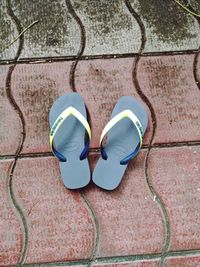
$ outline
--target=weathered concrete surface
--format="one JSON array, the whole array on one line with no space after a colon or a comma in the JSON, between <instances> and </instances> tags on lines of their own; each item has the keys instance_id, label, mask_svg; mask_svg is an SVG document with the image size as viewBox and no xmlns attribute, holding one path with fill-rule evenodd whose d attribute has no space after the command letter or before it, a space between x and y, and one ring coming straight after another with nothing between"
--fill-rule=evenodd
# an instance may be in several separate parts
<instances>
[{"instance_id":1,"label":"weathered concrete surface","mask_svg":"<svg viewBox=\"0 0 200 267\"><path fill-rule=\"evenodd\" d=\"M75 10L79 16L85 28L86 32L86 47L84 53L85 55L112 54L121 54L125 53L138 52L140 47L141 41L141 34L139 26L136 20L130 13L125 5L123 0L114 1L116 0L106 1L108 0L98 1L89 1L73 0L72 2Z\"/></svg>"},{"instance_id":2,"label":"weathered concrete surface","mask_svg":"<svg viewBox=\"0 0 200 267\"><path fill-rule=\"evenodd\" d=\"M155 113L157 125L153 141L155 144L194 141L200 141L199 129L200 127L200 96L198 87L194 79L193 69L194 55L176 55L172 56L143 57L139 60L137 78L141 92L147 96ZM71 61L51 63L39 64L21 64L17 65L13 72L11 79L11 90L14 98L23 113L25 124L26 137L23 146L22 153L33 153L50 151L48 136L49 134L48 113L51 106L58 96L71 91L70 86L70 75ZM121 96L126 95L131 95L135 97L143 103L149 115L149 125L144 140L144 144L148 144L151 138L153 129L150 109L142 100L136 89L132 74L132 68L135 58L121 58L119 59L104 59L80 61L75 74L75 83L77 92L83 96L89 111L92 130L93 135L91 147L95 148L99 146L99 141L102 130L108 121L114 106ZM1 66L0 70L2 74L2 105L1 109L2 123L0 127L2 154L14 154L20 139L21 122L19 120L19 116L15 113L6 96L5 91L5 82L8 66ZM9 136L5 130L8 126L12 130ZM197 77L200 75L197 69Z\"/></svg>"},{"instance_id":3,"label":"weathered concrete surface","mask_svg":"<svg viewBox=\"0 0 200 267\"><path fill-rule=\"evenodd\" d=\"M144 162L146 154L146 151L142 151L134 161L130 164L119 188L112 192L107 192L92 186L85 191L86 196L97 217L99 226L99 239L96 257L105 257L123 255L133 255L155 253L161 252L163 247L165 235L165 228L162 213L158 204L154 201L147 184L144 172ZM91 158L91 164L93 169L99 156L94 154Z\"/></svg>"},{"instance_id":4,"label":"weathered concrete surface","mask_svg":"<svg viewBox=\"0 0 200 267\"><path fill-rule=\"evenodd\" d=\"M200 255L195 255L191 256L183 256L171 258L168 258L165 260L164 267L195 267L199 266L200 262Z\"/></svg>"},{"instance_id":5,"label":"weathered concrete surface","mask_svg":"<svg viewBox=\"0 0 200 267\"><path fill-rule=\"evenodd\" d=\"M194 55L179 55L175 56L147 57L142 57L138 69L138 78L141 89L149 99L153 108L156 117L157 125L153 142L158 143L179 142L196 141L200 141L199 127L200 129L200 91L194 79L193 65L194 63Z\"/></svg>"},{"instance_id":6,"label":"weathered concrete surface","mask_svg":"<svg viewBox=\"0 0 200 267\"><path fill-rule=\"evenodd\" d=\"M14 11L15 9L15 14L20 22L22 28L24 29L34 21L39 20L39 22L27 31L24 36L24 46L20 57L24 58L41 57L62 56L67 55L69 56L76 55L79 49L80 37L79 28L73 17L69 13L64 0L58 1L28 1L24 0L20 1L13 0L11 6Z\"/></svg>"},{"instance_id":7,"label":"weathered concrete surface","mask_svg":"<svg viewBox=\"0 0 200 267\"><path fill-rule=\"evenodd\" d=\"M1 0L0 11L0 56L0 60L5 59L12 59L15 57L18 47L18 41L16 41L13 45L8 48L6 48L14 39L14 37L18 35L17 29L8 13L7 7L6 4L6 0Z\"/></svg>"},{"instance_id":8,"label":"weathered concrete surface","mask_svg":"<svg viewBox=\"0 0 200 267\"><path fill-rule=\"evenodd\" d=\"M148 1L144 0L130 0L134 9L139 15L144 24L145 28L146 36L146 45L144 51L147 52L178 50L198 49L200 42L200 34L199 25L196 19L195 19L176 4L174 0L167 0L163 1L151 0Z\"/></svg>"},{"instance_id":9,"label":"weathered concrete surface","mask_svg":"<svg viewBox=\"0 0 200 267\"><path fill-rule=\"evenodd\" d=\"M185 250L200 249L200 232L199 223L200 217L200 182L199 178L200 168L200 146L192 146L190 147L153 149L149 156L149 165L148 172L152 182L153 187L161 198L168 212L171 234L169 250L173 251L180 250Z\"/></svg>"},{"instance_id":10,"label":"weathered concrete surface","mask_svg":"<svg viewBox=\"0 0 200 267\"><path fill-rule=\"evenodd\" d=\"M26 219L28 227L28 240L27 255L25 261L27 263L32 263L58 261L75 260L87 258L91 257L94 244L95 229L93 219L90 213L80 195L64 188L61 181L56 159L51 157L50 158L26 159L19 160L13 180L14 193L19 202Z\"/></svg>"},{"instance_id":11,"label":"weathered concrete surface","mask_svg":"<svg viewBox=\"0 0 200 267\"><path fill-rule=\"evenodd\" d=\"M6 89L6 81L9 69L9 67L7 66L0 66L0 155L4 155L15 154L16 151L19 145L21 136L21 122L18 115L17 114L9 100L7 96Z\"/></svg>"},{"instance_id":12,"label":"weathered concrete surface","mask_svg":"<svg viewBox=\"0 0 200 267\"><path fill-rule=\"evenodd\" d=\"M13 160L5 160L0 162L0 219L0 266L15 265L19 262L21 255L22 248L23 244L23 228L20 219L14 206L9 193L9 189L8 174Z\"/></svg>"},{"instance_id":13,"label":"weathered concrete surface","mask_svg":"<svg viewBox=\"0 0 200 267\"><path fill-rule=\"evenodd\" d=\"M199 14L200 12L200 4L198 0L190 0L188 1L196 13Z\"/></svg>"},{"instance_id":14,"label":"weathered concrete surface","mask_svg":"<svg viewBox=\"0 0 200 267\"><path fill-rule=\"evenodd\" d=\"M92 267L158 267L159 265L157 260L140 260L142 261L137 260L135 261L124 262L116 263L103 263L93 264Z\"/></svg>"},{"instance_id":15,"label":"weathered concrete surface","mask_svg":"<svg viewBox=\"0 0 200 267\"><path fill-rule=\"evenodd\" d=\"M11 88L13 96L14 97L24 116L26 136L22 151L23 153L42 152L49 151L49 141L47 137L49 136L49 128L48 115L50 108L57 97L67 92L70 92L69 79L69 74L71 62L60 62L62 63L42 64L25 64L17 65L12 75ZM9 122L12 118L16 126L15 119L16 121L15 114L9 113ZM13 133L16 139L18 136L15 131ZM8 139L7 144L11 143ZM5 132L3 128L1 132ZM18 130L19 126L15 129Z\"/></svg>"},{"instance_id":16,"label":"weathered concrete surface","mask_svg":"<svg viewBox=\"0 0 200 267\"><path fill-rule=\"evenodd\" d=\"M198 224L200 211L199 179L200 153L200 119L200 58L195 52L187 51L199 48L200 41L199 28L197 21L178 6L173 0L159 1L130 0L130 6L128 0L96 1L71 0L49 1L2 0L0 7L0 150L0 266L18 266L23 258L25 263L47 266L82 266L123 267L156 267L161 265L161 253L169 252L163 260L163 267L197 267L200 263L200 233ZM145 105L149 118L149 125L144 140L144 145L148 146L152 140L153 149L143 149L130 164L119 188L112 192L103 191L92 184L82 191L70 191L64 188L60 178L59 165L57 160L45 152L50 152L48 116L49 109L58 96L72 91L71 81L75 82L75 90L83 96L88 109L93 136L89 158L93 170L99 154L93 150L98 147L101 131L109 119L114 105L122 95L132 95ZM53 57L80 55L80 52L87 56L102 55L99 59L80 60L73 73L74 62L68 60L51 63L29 63L37 58L49 57L48 62ZM144 47L144 51L149 53L169 51L171 55L144 55L139 59L126 53L138 53L140 47ZM23 37L7 49L5 47L25 28L36 20L40 22L26 31ZM26 59L27 63L17 63L12 73L13 65L5 65L1 60L15 59L18 54L21 60ZM195 0L188 0L194 9L199 12L199 2ZM120 54L120 58L106 59L105 54ZM184 50L181 54L176 55L171 51ZM16 154L18 148L22 148L21 155Z\"/></svg>"},{"instance_id":17,"label":"weathered concrete surface","mask_svg":"<svg viewBox=\"0 0 200 267\"><path fill-rule=\"evenodd\" d=\"M82 29L85 33L85 44L84 55L122 54L127 53L137 53L141 45L141 35L146 35L146 41L144 52L153 52L197 49L200 42L199 26L197 20L192 17L188 14L173 1L169 0L160 3L156 0L147 1L131 0L131 4L134 11L129 11L123 0L113 1L87 1L73 0L71 4L76 14L81 19ZM21 52L20 58L29 58L65 56L75 56L83 45L83 41L81 35L80 23L74 17L65 0L57 1L23 1L11 0L10 9L6 8L6 1L4 0L0 8L2 29L0 37L1 43L1 59L13 59L16 53L19 40L8 49L4 47L11 42L19 33L15 27L20 25L21 31L38 19L39 22L25 32L23 48ZM11 20L10 12L14 12L15 18ZM198 8L198 3L193 1L194 8ZM141 23L144 23L145 31L141 29ZM139 26L138 19L141 21Z\"/></svg>"}]
</instances>

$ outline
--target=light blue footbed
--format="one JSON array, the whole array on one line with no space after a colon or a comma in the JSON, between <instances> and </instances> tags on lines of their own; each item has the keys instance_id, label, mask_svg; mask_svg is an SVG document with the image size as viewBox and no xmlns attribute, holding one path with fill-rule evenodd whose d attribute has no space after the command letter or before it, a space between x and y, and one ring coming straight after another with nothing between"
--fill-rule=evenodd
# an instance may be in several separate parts
<instances>
[{"instance_id":1,"label":"light blue footbed","mask_svg":"<svg viewBox=\"0 0 200 267\"><path fill-rule=\"evenodd\" d=\"M107 190L112 190L116 188L120 183L127 167L127 165L121 165L120 162L121 160L133 152L137 146L139 142L139 138L138 133L132 121L128 118L125 118L119 122L109 131L106 143L105 148L108 158L105 161L101 156L96 165L94 170L92 179L95 184L100 187ZM135 114L139 120L143 128L143 133L145 133L147 127L148 121L148 116L146 111L142 104L132 97L128 96L123 96L118 102L114 108L111 117L112 118L121 112L127 109L131 110Z\"/></svg>"},{"instance_id":2,"label":"light blue footbed","mask_svg":"<svg viewBox=\"0 0 200 267\"><path fill-rule=\"evenodd\" d=\"M89 166L88 159L80 160L80 156L82 151L85 146L85 133L86 131L83 125L73 116L69 116L62 124L58 130L55 136L54 141L54 146L58 152L62 154L68 161L64 162L59 161L61 174L62 179L65 186L69 189L76 189L81 188L87 185L90 181L90 170ZM70 106L72 106L75 108L87 119L86 110L83 98L79 94L75 93L67 93L56 100L51 108L49 113L49 117L50 129L58 117L64 110Z\"/></svg>"}]
</instances>

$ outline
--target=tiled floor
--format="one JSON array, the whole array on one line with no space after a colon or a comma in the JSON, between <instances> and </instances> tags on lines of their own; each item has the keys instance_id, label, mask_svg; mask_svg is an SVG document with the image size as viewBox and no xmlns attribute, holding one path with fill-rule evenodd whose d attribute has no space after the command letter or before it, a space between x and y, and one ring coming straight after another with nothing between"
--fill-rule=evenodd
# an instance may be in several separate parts
<instances>
[{"instance_id":1,"label":"tiled floor","mask_svg":"<svg viewBox=\"0 0 200 267\"><path fill-rule=\"evenodd\" d=\"M63 0L47 1L1 0L0 8L0 174L0 266L39 266L148 267L200 267L200 56L198 51L200 44L200 20L184 11L174 0L103 0L99 1ZM144 104L149 115L149 123L142 150L130 164L120 187L112 192L105 192L91 184L86 189L74 192L65 189L60 179L58 162L51 154L48 139L49 134L48 113L52 104L58 96L74 90L83 96L88 107L93 134L93 138L89 156L92 170L99 156L99 140L102 129L106 123L117 100L123 95L132 95ZM200 5L198 0L181 0L193 11L200 14ZM31 27L11 46L7 47L21 31L37 20L40 20Z\"/></svg>"}]
</instances>

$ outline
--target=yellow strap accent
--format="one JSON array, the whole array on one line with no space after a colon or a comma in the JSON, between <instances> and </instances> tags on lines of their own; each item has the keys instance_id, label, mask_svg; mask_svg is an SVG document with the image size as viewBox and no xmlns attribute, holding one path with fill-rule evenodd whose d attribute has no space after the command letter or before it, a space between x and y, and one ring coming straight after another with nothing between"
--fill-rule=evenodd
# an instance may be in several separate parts
<instances>
[{"instance_id":1,"label":"yellow strap accent","mask_svg":"<svg viewBox=\"0 0 200 267\"><path fill-rule=\"evenodd\" d=\"M142 146L143 130L142 126L139 120L134 113L130 110L124 110L111 119L107 124L103 130L100 139L100 146L101 144L103 139L109 130L117 123L121 120L127 117L132 121L136 128L139 136L140 142L140 147Z\"/></svg>"},{"instance_id":2,"label":"yellow strap accent","mask_svg":"<svg viewBox=\"0 0 200 267\"><path fill-rule=\"evenodd\" d=\"M76 109L74 107L70 106L61 113L54 123L51 129L50 134L50 142L51 150L53 145L53 140L57 131L58 131L59 127L61 126L65 119L71 115L74 115L83 125L87 131L88 134L91 141L91 130L89 125L87 121L83 115Z\"/></svg>"}]
</instances>

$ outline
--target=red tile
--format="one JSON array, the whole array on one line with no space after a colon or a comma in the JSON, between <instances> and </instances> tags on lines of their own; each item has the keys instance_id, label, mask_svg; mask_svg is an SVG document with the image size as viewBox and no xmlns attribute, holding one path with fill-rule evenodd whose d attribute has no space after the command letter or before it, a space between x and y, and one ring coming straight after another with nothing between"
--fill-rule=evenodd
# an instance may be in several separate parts
<instances>
[{"instance_id":1,"label":"red tile","mask_svg":"<svg viewBox=\"0 0 200 267\"><path fill-rule=\"evenodd\" d=\"M2 160L0 163L0 171L1 175L0 180L0 266L15 265L18 263L21 255L23 236L21 223L16 211L12 203L11 199L9 195L8 182L8 173L12 160Z\"/></svg>"},{"instance_id":2,"label":"red tile","mask_svg":"<svg viewBox=\"0 0 200 267\"><path fill-rule=\"evenodd\" d=\"M192 256L182 256L174 258L170 257L165 260L165 262L164 267L199 267L200 265L200 255L196 255Z\"/></svg>"},{"instance_id":3,"label":"red tile","mask_svg":"<svg viewBox=\"0 0 200 267\"><path fill-rule=\"evenodd\" d=\"M12 85L13 95L24 115L26 126L26 137L23 148L23 153L50 151L48 138L49 134L48 115L49 109L56 98L66 92L71 91L69 85L69 75L71 62L60 62L58 63L34 64L25 64L17 65L12 77ZM136 97L141 101L137 94L132 82L132 70L133 58L120 60L120 64L116 64L120 59L104 60L80 61L76 73L76 84L77 90L84 98L88 107L91 116L93 135L92 147L98 147L100 135L103 128L110 118L111 112L115 104L122 95L132 95ZM109 84L109 91L105 94L105 89ZM147 133L144 143L148 142L148 135ZM95 71L98 67L99 71ZM124 76L122 78L122 72Z\"/></svg>"},{"instance_id":4,"label":"red tile","mask_svg":"<svg viewBox=\"0 0 200 267\"><path fill-rule=\"evenodd\" d=\"M147 95L155 111L157 119L157 126L154 141L156 143L193 141L199 140L200 116L200 97L199 90L195 82L193 74L193 65L194 55L176 55L172 56L142 57L139 63L138 78L142 91ZM12 76L12 89L14 98L22 111L25 118L26 128L26 138L24 144L23 153L50 151L48 138L49 134L48 113L51 106L58 96L70 91L69 82L69 77L70 67L72 62L64 62L40 64L25 64L17 65ZM84 98L89 110L90 114L93 133L92 147L98 147L100 135L103 128L109 120L112 110L115 104L122 95L131 95L136 97L140 101L142 100L138 95L132 81L132 65L135 58L117 58L119 59L89 60L80 61L77 68L75 76L75 81L77 90ZM3 148L7 154L14 149L9 148L17 145L21 130L19 118L16 114L11 115L7 109L6 105L2 105L5 109L3 118L6 118L5 114L9 114L9 119L5 119L17 134L11 136L9 140L4 138L2 143L8 143L9 145ZM148 131L145 137L144 143L147 144L152 133L152 125L150 118ZM8 128L7 123L3 129Z\"/></svg>"},{"instance_id":5,"label":"red tile","mask_svg":"<svg viewBox=\"0 0 200 267\"><path fill-rule=\"evenodd\" d=\"M96 214L99 225L99 241L96 256L101 257L125 255L133 255L151 253L158 253L162 251L164 241L165 231L161 212L157 203L153 201L146 182L144 174L144 161L146 152L143 150L134 161L131 162L124 178L117 190L110 192L104 191L96 187L92 186L86 190L86 196ZM93 155L93 166L98 156Z\"/></svg>"},{"instance_id":6,"label":"red tile","mask_svg":"<svg viewBox=\"0 0 200 267\"><path fill-rule=\"evenodd\" d=\"M36 158L22 159L18 162L13 180L15 194L26 217L28 228L28 245L25 263L33 263L57 261L75 260L87 258L91 257L94 244L95 229L92 217L86 207L79 193L74 191L70 191L65 188L60 180L59 168L57 160L51 157L46 158Z\"/></svg>"},{"instance_id":7,"label":"red tile","mask_svg":"<svg viewBox=\"0 0 200 267\"><path fill-rule=\"evenodd\" d=\"M154 141L154 143L179 142L200 140L199 127L200 129L200 95L199 90L195 82L193 72L194 55L174 55L172 56L142 57L139 63L138 74L138 79L142 90L150 100L155 112L157 120L157 126Z\"/></svg>"},{"instance_id":8,"label":"red tile","mask_svg":"<svg viewBox=\"0 0 200 267\"><path fill-rule=\"evenodd\" d=\"M58 63L38 64L25 64L17 65L12 77L12 85L13 95L20 108L23 113L25 119L26 137L23 148L23 153L34 152L39 152L50 151L49 144L49 133L48 114L51 107L56 98L61 95L67 92L71 91L68 83L69 79L69 71L71 62L62 62Z\"/></svg>"},{"instance_id":9,"label":"red tile","mask_svg":"<svg viewBox=\"0 0 200 267\"><path fill-rule=\"evenodd\" d=\"M138 95L132 81L132 67L134 58L125 58L121 59L109 59L80 61L77 68L76 75L76 83L77 91L84 96L86 102L89 110L92 123L93 137L92 143L92 147L98 147L101 133L106 124L110 119L111 114L114 107L118 100L124 95L130 95L136 97L141 103L141 99ZM148 132L145 137L144 143L148 143L149 138L151 135L150 131L151 125L151 120L149 120L149 125ZM150 112L144 103L147 111Z\"/></svg>"},{"instance_id":10,"label":"red tile","mask_svg":"<svg viewBox=\"0 0 200 267\"><path fill-rule=\"evenodd\" d=\"M0 154L2 155L15 154L15 152L17 148L20 141L21 123L17 114L14 109L11 105L7 97L6 92L6 77L8 72L9 66L2 65L1 67L0 65L0 116L1 120L0 127ZM9 135L8 133L9 130Z\"/></svg>"},{"instance_id":11,"label":"red tile","mask_svg":"<svg viewBox=\"0 0 200 267\"><path fill-rule=\"evenodd\" d=\"M150 154L149 163L149 174L155 189L160 196L168 212L171 227L171 236L170 249L171 251L178 250L183 250L200 249L200 229L199 225L200 215L200 181L199 177L200 169L200 147L196 146L191 147L182 147L153 149Z\"/></svg>"},{"instance_id":12,"label":"red tile","mask_svg":"<svg viewBox=\"0 0 200 267\"><path fill-rule=\"evenodd\" d=\"M158 260L139 260L135 261L124 262L110 263L103 263L93 264L92 267L158 267L159 265L159 264Z\"/></svg>"}]
</instances>

